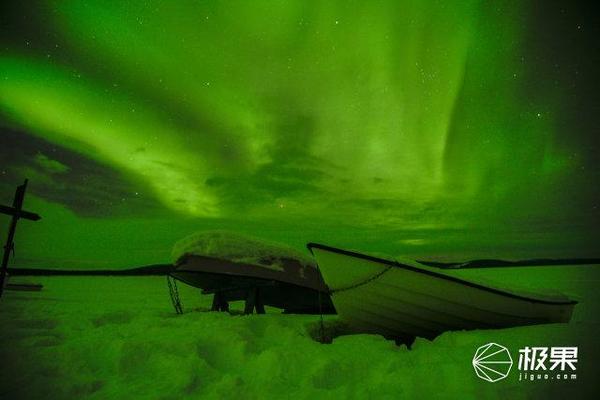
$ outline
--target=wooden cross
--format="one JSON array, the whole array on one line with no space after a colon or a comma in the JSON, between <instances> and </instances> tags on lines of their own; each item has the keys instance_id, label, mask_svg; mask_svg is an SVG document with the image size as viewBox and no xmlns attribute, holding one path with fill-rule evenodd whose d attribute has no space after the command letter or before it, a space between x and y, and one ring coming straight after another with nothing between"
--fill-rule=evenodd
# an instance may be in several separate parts
<instances>
[{"instance_id":1,"label":"wooden cross","mask_svg":"<svg viewBox=\"0 0 600 400\"><path fill-rule=\"evenodd\" d=\"M0 298L2 295L7 272L8 262L10 253L14 248L14 244L13 242L17 223L20 218L36 221L42 218L39 215L34 213L22 210L22 207L27 186L28 180L26 179L23 184L17 187L12 207L0 205L0 213L12 216L7 239L4 248L4 252L0 272Z\"/></svg>"}]
</instances>

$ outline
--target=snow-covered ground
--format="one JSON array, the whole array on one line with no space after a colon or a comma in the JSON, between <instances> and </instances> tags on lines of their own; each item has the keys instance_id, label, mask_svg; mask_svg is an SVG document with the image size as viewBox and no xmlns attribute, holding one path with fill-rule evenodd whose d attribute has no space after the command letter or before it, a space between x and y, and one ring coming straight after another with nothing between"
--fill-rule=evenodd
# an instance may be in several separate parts
<instances>
[{"instance_id":1,"label":"snow-covered ground","mask_svg":"<svg viewBox=\"0 0 600 400\"><path fill-rule=\"evenodd\" d=\"M598 345L600 296L599 266L486 269L451 272L458 275L481 278L506 285L515 281L532 288L557 288L580 301L571 323L497 330L446 333L432 341L418 339L410 350L376 335L339 336L329 346L315 342L310 335L320 317L283 315L269 308L267 314L246 316L207 311L212 298L199 295L197 290L179 285L186 313L180 316L173 312L164 277L39 277L15 278L12 282L33 281L45 284L42 292L6 292L0 302L0 398L15 399L49 398L54 399L173 399L196 398L234 399L292 399L507 398L577 398L597 396L600 350ZM516 365L518 349L527 346L578 346L577 381L520 381ZM496 342L509 348L516 362L507 379L494 383L485 382L476 376L470 363L476 348L490 342ZM337 316L325 316L326 322L335 325Z\"/></svg>"}]
</instances>

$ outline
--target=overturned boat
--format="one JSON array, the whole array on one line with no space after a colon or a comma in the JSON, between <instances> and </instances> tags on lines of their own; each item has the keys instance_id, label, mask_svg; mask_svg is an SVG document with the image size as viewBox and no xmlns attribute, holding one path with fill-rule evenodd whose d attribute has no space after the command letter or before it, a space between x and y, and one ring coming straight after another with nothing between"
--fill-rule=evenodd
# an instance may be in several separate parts
<instances>
[{"instance_id":1,"label":"overturned boat","mask_svg":"<svg viewBox=\"0 0 600 400\"><path fill-rule=\"evenodd\" d=\"M285 246L225 231L206 231L189 236L177 243L173 249L174 268L169 275L174 278L189 285L202 289L202 294L213 294L212 310L229 311L229 302L242 300L246 302L245 313L252 313L254 309L259 313L264 313L264 306L270 306L282 309L287 313L336 313L321 275L312 259L292 249Z\"/></svg>"},{"instance_id":2,"label":"overturned boat","mask_svg":"<svg viewBox=\"0 0 600 400\"><path fill-rule=\"evenodd\" d=\"M356 331L382 334L387 337L410 340L416 336L432 338L445 331L511 327L525 325L566 322L570 320L576 302L561 295L546 296L514 292L509 290L492 287L458 278L411 260L400 260L373 256L313 243L307 245L313 254L328 287L338 314Z\"/></svg>"}]
</instances>

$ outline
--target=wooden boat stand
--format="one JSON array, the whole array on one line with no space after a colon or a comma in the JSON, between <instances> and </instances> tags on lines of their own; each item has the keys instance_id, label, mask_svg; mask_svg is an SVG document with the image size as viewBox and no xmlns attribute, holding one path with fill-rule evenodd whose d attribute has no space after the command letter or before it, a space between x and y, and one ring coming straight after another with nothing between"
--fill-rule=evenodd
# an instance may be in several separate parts
<instances>
[{"instance_id":1,"label":"wooden boat stand","mask_svg":"<svg viewBox=\"0 0 600 400\"><path fill-rule=\"evenodd\" d=\"M246 291L244 314L251 314L256 310L256 314L265 314L265 310L260 288L264 286L269 286L275 284L272 282L268 282L263 284L257 284L245 286L239 286L214 290L208 290L210 291L203 290L201 294L207 294L214 293L211 311L229 311L229 305L226 294L227 292L236 291Z\"/></svg>"}]
</instances>

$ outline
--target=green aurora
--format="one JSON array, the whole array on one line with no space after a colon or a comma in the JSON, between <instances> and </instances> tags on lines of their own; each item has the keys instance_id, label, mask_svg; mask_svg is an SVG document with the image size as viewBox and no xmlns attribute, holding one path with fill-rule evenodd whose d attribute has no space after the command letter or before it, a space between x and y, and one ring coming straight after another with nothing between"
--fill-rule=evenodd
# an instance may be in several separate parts
<instances>
[{"instance_id":1,"label":"green aurora","mask_svg":"<svg viewBox=\"0 0 600 400\"><path fill-rule=\"evenodd\" d=\"M10 202L14 186L27 176L31 182L25 207L44 216L37 224L24 221L18 226L15 266L85 268L134 266L168 261L172 243L193 231L210 228L231 229L300 246L309 241L429 259L568 257L598 256L598 159L593 112L597 109L596 54L587 55L593 33L582 17L586 12L547 7L541 16L538 4L518 1L329 1L127 2L85 1L39 1L26 6L3 1L0 64L0 203Z\"/></svg>"}]
</instances>

